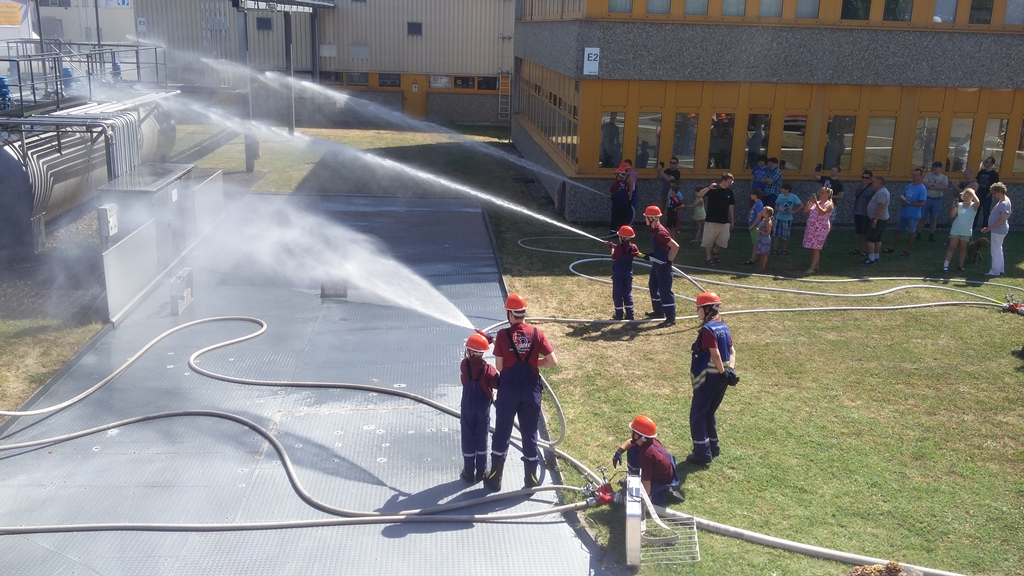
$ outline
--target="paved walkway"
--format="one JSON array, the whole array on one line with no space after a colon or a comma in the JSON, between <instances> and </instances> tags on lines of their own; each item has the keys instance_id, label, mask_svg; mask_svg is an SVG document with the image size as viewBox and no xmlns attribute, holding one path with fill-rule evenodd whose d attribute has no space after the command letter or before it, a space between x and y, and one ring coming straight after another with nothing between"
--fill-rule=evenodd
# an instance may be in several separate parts
<instances>
[{"instance_id":1,"label":"paved walkway","mask_svg":"<svg viewBox=\"0 0 1024 576\"><path fill-rule=\"evenodd\" d=\"M481 484L468 488L457 478L461 465L458 420L423 405L378 393L224 383L197 375L186 366L189 355L204 346L252 332L251 324L224 322L195 326L165 339L113 382L78 404L47 417L13 419L2 430L4 444L54 436L144 414L187 409L220 410L242 416L269 430L284 444L304 487L318 500L343 508L391 512L484 495ZM212 371L259 379L349 382L408 390L457 408L460 394L457 369L467 330L403 308L380 305L354 292L348 300L321 301L318 288L306 282L259 282L259 278L208 266L203 258L220 250L214 239L205 239L187 259L195 274L195 300L182 316L171 315L167 286L159 286L31 404L46 407L78 394L108 374L159 333L189 320L220 315L247 315L265 319L270 329L261 337L201 356L199 364ZM107 532L0 537L4 574L184 575L453 574L601 574L590 547L563 516L551 516L504 524L399 524L216 533ZM276 521L331 518L302 502L287 481L279 457L263 438L236 423L204 417L185 417L134 424L76 440L18 453L0 453L0 523L8 526L112 522L201 523ZM425 277L479 327L503 317L500 275L483 214L475 204L453 199L335 197L294 199L381 240L404 262ZM553 495L528 501L514 500L470 513L531 510L550 506ZM523 469L513 453L505 476L511 490L519 487ZM249 196L239 208L243 211L269 199ZM246 220L227 217L221 226L239 225ZM459 229L457 238L441 231Z\"/></svg>"}]
</instances>

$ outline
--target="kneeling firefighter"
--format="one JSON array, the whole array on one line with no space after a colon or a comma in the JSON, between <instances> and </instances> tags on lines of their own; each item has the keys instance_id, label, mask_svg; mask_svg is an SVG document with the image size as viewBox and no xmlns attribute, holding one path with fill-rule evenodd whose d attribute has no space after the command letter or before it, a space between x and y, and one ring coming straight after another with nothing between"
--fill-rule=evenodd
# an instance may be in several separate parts
<instances>
[{"instance_id":1,"label":"kneeling firefighter","mask_svg":"<svg viewBox=\"0 0 1024 576\"><path fill-rule=\"evenodd\" d=\"M512 293L506 300L505 305L509 327L497 333L494 344L495 366L499 372L499 384L495 403L496 417L491 449L491 468L484 478L485 485L494 490L500 490L504 467L515 417L518 416L525 467L525 487L531 488L539 484L538 476L539 454L537 446L539 420L541 411L542 383L538 367L557 367L557 360L552 347L541 330L525 323L527 303L521 296Z\"/></svg>"},{"instance_id":2,"label":"kneeling firefighter","mask_svg":"<svg viewBox=\"0 0 1024 576\"><path fill-rule=\"evenodd\" d=\"M612 460L613 468L622 463L622 455L626 454L627 472L634 475L639 475L643 486L653 504L662 505L670 501L683 502L683 495L677 491L681 481L675 469L676 460L656 438L657 428L653 420L644 415L637 415L630 424L631 438L623 443L616 451Z\"/></svg>"},{"instance_id":3,"label":"kneeling firefighter","mask_svg":"<svg viewBox=\"0 0 1024 576\"><path fill-rule=\"evenodd\" d=\"M701 465L708 464L720 451L717 433L715 413L723 400L727 387L738 383L739 379L735 372L736 352L729 329L721 319L718 307L723 303L715 292L703 292L696 299L697 318L702 323L696 340L692 346L691 379L693 391L690 413L690 423L693 451L686 459L690 463Z\"/></svg>"}]
</instances>

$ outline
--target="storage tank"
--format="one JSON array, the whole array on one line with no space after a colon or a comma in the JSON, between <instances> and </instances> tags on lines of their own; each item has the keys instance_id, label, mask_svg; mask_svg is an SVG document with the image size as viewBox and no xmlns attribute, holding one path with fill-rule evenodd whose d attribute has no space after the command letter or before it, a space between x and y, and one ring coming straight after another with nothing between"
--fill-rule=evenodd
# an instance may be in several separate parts
<instances>
[{"instance_id":1,"label":"storage tank","mask_svg":"<svg viewBox=\"0 0 1024 576\"><path fill-rule=\"evenodd\" d=\"M114 104L89 105L55 114L7 121L14 123L6 137L0 132L0 265L17 263L29 259L33 253L32 218L42 215L44 222L50 222L93 198L96 188L144 163L165 161L176 140L175 126L172 117L155 102L134 107Z\"/></svg>"}]
</instances>

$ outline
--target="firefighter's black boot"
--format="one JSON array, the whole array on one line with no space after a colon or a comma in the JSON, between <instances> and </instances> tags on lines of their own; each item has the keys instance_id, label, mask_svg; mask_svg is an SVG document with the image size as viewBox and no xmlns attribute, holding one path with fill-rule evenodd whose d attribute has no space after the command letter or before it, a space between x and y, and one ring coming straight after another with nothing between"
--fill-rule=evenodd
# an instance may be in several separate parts
<instances>
[{"instance_id":1,"label":"firefighter's black boot","mask_svg":"<svg viewBox=\"0 0 1024 576\"><path fill-rule=\"evenodd\" d=\"M503 474L503 470L505 462L505 457L492 457L491 469L485 476L483 481L486 486L492 490L497 491L501 491L501 483Z\"/></svg>"},{"instance_id":2,"label":"firefighter's black boot","mask_svg":"<svg viewBox=\"0 0 1024 576\"><path fill-rule=\"evenodd\" d=\"M529 489L538 486L540 483L538 477L538 463L536 460L532 461L524 459L525 475L524 484L524 488Z\"/></svg>"}]
</instances>

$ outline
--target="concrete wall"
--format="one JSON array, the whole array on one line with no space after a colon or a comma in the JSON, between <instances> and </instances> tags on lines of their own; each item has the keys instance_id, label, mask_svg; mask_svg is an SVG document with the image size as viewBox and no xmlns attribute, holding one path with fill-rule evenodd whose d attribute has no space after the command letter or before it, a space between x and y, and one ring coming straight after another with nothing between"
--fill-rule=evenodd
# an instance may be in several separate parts
<instances>
[{"instance_id":1,"label":"concrete wall","mask_svg":"<svg viewBox=\"0 0 1024 576\"><path fill-rule=\"evenodd\" d=\"M962 87L1024 88L1024 37L1018 34L984 34L959 32L765 26L578 21L518 22L515 27L515 56L575 78L582 77L583 47L601 47L600 79L808 83ZM972 55L991 54L994 46L998 46L999 58L985 58L985 66L965 65L962 60Z\"/></svg>"},{"instance_id":2,"label":"concrete wall","mask_svg":"<svg viewBox=\"0 0 1024 576\"><path fill-rule=\"evenodd\" d=\"M427 118L430 122L497 124L503 123L498 117L498 94L474 94L429 92L427 100Z\"/></svg>"},{"instance_id":3,"label":"concrete wall","mask_svg":"<svg viewBox=\"0 0 1024 576\"><path fill-rule=\"evenodd\" d=\"M570 185L566 187L564 216L568 222L605 222L609 219L611 203L607 193L612 183L612 179L587 179L573 178L572 180L601 193ZM524 158L558 173L563 172L515 117L512 124L512 141ZM858 172L846 176L844 183L844 199L837 202L836 224L840 226L852 226L854 194L860 185ZM745 224L749 211L750 174L735 172L736 180L732 187L736 201L735 214L737 223ZM650 179L641 179L638 186L640 193L640 210L651 204L662 204L662 181ZM1008 194L1015 207L1010 222L1014 230L1024 227L1024 198L1024 184L1008 184ZM692 203L694 198L694 188L706 186L717 179L684 179L680 184L685 203ZM784 180L792 184L794 193L805 200L819 188L818 183L806 180L788 180L784 172ZM951 188L945 198L939 223L948 228L951 220L948 216L955 197ZM558 179L537 174L538 179L554 200L561 183ZM896 198L902 192L908 181L889 181L886 186ZM683 210L680 221L684 226L693 222L691 210ZM890 205L891 218L898 217L898 200ZM802 223L807 218L801 214L795 217L795 222ZM638 213L637 220L643 220Z\"/></svg>"}]
</instances>

